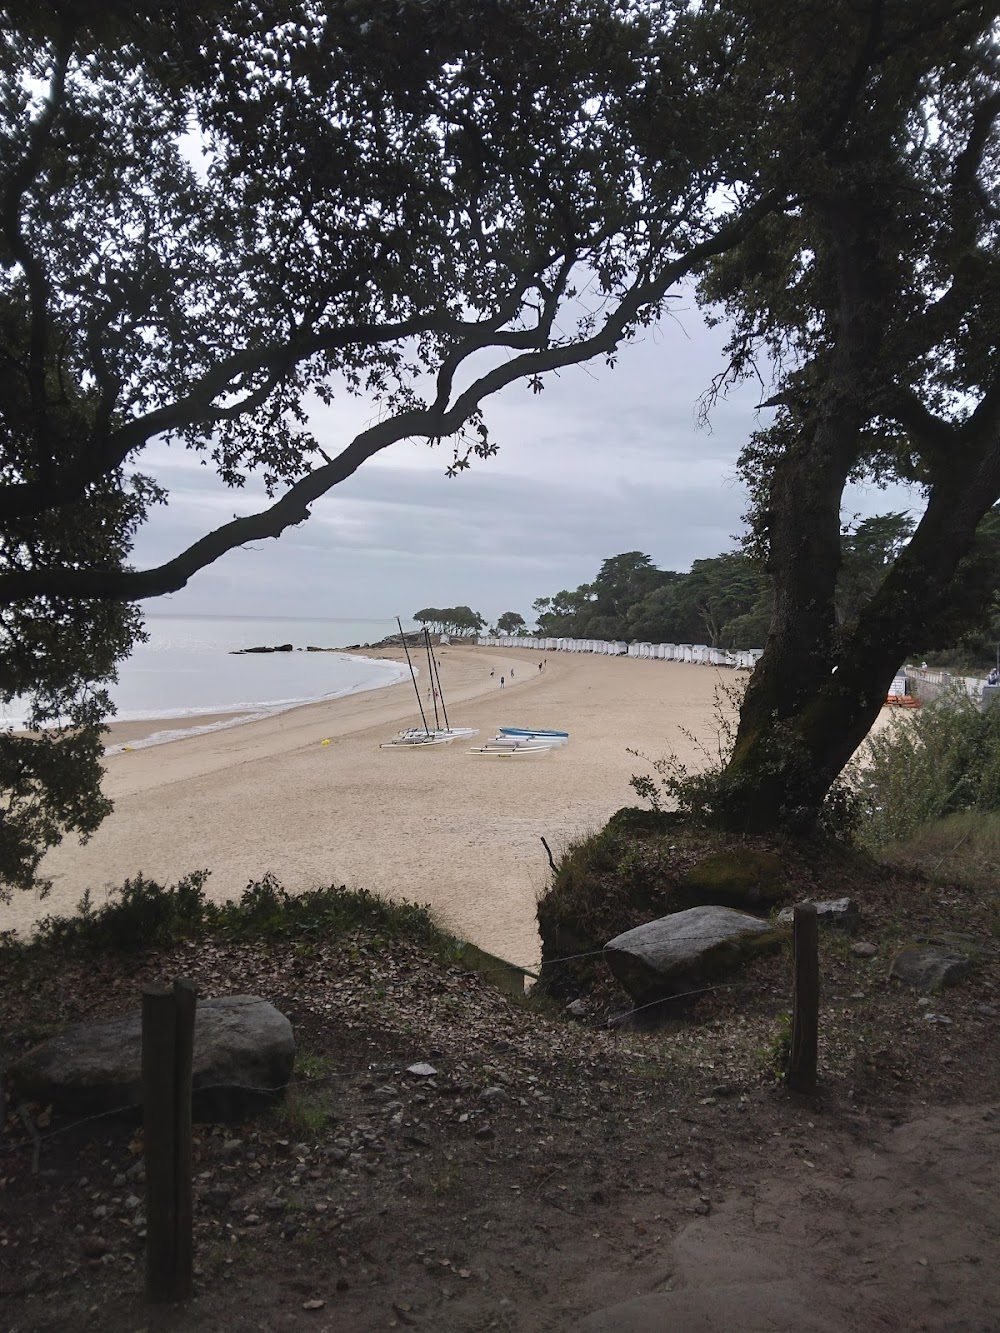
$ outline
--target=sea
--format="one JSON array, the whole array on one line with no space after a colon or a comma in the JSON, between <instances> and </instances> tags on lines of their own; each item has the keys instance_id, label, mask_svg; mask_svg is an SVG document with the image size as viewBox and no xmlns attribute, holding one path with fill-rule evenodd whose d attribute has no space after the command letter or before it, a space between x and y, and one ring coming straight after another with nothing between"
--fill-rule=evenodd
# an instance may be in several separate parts
<instances>
[{"instance_id":1,"label":"sea","mask_svg":"<svg viewBox=\"0 0 1000 1333\"><path fill-rule=\"evenodd\" d=\"M347 652L306 652L307 647L334 649L379 642L392 632L393 621L277 617L175 616L158 614L145 617L148 641L137 645L129 658L119 665L119 680L109 688L119 722L170 721L171 727L129 744L133 747L158 743L193 731L214 730L273 715L301 705L390 685L408 677L406 665L365 657L363 646ZM23 702L15 699L3 709L3 725L14 728L23 725L27 710ZM240 648L293 644L293 652L239 655ZM191 720L209 714L231 715L201 727Z\"/></svg>"}]
</instances>

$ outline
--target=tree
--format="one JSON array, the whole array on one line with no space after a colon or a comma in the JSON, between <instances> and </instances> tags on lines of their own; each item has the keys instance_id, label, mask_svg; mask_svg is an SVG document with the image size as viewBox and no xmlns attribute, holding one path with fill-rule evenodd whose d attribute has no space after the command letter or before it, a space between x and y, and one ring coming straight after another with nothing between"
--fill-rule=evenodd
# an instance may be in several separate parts
<instances>
[{"instance_id":1,"label":"tree","mask_svg":"<svg viewBox=\"0 0 1000 1333\"><path fill-rule=\"evenodd\" d=\"M431 627L436 633L461 635L476 634L482 631L486 623L483 617L466 606L450 608L426 608L413 614L412 618L420 624Z\"/></svg>"},{"instance_id":2,"label":"tree","mask_svg":"<svg viewBox=\"0 0 1000 1333\"><path fill-rule=\"evenodd\" d=\"M0 736L0 876L7 884L32 885L41 853L67 830L90 833L109 808L97 790L107 682L142 631L133 602L176 590L224 552L303 522L312 504L376 453L401 438L456 439L450 472L494 452L480 411L487 396L520 379L539 392L546 372L615 350L685 276L746 233L773 203L754 186L725 194L745 150L746 122L728 98L728 25L710 11L689 13L684 2L617 7L604 0L400 0L399 5L211 0L205 6L14 0L0 35L0 253L0 448L0 697L30 696L33 736ZM228 488L261 483L269 502L214 529L155 569L129 568L132 539L153 505L169 499L155 472L164 441L188 450ZM373 424L350 441L320 442L308 429L309 395L331 404L360 393L373 404Z\"/></svg>"},{"instance_id":3,"label":"tree","mask_svg":"<svg viewBox=\"0 0 1000 1333\"><path fill-rule=\"evenodd\" d=\"M450 609L449 614L448 632L462 636L478 634L485 628L486 622L482 616L465 605Z\"/></svg>"},{"instance_id":4,"label":"tree","mask_svg":"<svg viewBox=\"0 0 1000 1333\"><path fill-rule=\"evenodd\" d=\"M498 617L496 624L497 631L501 634L512 635L518 634L526 629L526 622L520 614L509 610Z\"/></svg>"},{"instance_id":5,"label":"tree","mask_svg":"<svg viewBox=\"0 0 1000 1333\"><path fill-rule=\"evenodd\" d=\"M694 561L688 574L667 573L658 587L631 607L628 616L628 637L651 641L690 643L706 643L713 646L747 648L763 641L765 634L747 620L762 597L766 598L768 581L765 572L758 562L737 551ZM759 633L759 639L732 636L747 633Z\"/></svg>"},{"instance_id":6,"label":"tree","mask_svg":"<svg viewBox=\"0 0 1000 1333\"><path fill-rule=\"evenodd\" d=\"M875 593L889 569L905 547L915 528L915 521L905 513L895 512L863 520L844 532L841 551L841 563L835 601L838 625L853 621Z\"/></svg>"},{"instance_id":7,"label":"tree","mask_svg":"<svg viewBox=\"0 0 1000 1333\"><path fill-rule=\"evenodd\" d=\"M713 265L703 286L705 300L722 301L736 328L730 345L732 374L750 374L762 349L777 366L774 423L753 434L740 464L753 496L750 523L775 586L769 642L745 695L734 753L715 796L716 817L731 828L754 831L797 822L811 827L834 780L875 719L895 670L913 648L949 643L982 612L996 586L996 541L986 517L1000 496L1000 282L998 174L1000 90L995 4L811 3L753 7L770 57L776 152L797 154L800 186L794 206L774 212L743 244ZM842 495L848 479L904 480L923 488L925 511L907 541L896 543L875 587L854 590L848 622L838 625Z\"/></svg>"},{"instance_id":8,"label":"tree","mask_svg":"<svg viewBox=\"0 0 1000 1333\"><path fill-rule=\"evenodd\" d=\"M552 597L540 597L533 603L538 633L550 637L582 637L581 625L584 621L587 610L594 597L592 585L584 584L573 591L561 590Z\"/></svg>"}]
</instances>

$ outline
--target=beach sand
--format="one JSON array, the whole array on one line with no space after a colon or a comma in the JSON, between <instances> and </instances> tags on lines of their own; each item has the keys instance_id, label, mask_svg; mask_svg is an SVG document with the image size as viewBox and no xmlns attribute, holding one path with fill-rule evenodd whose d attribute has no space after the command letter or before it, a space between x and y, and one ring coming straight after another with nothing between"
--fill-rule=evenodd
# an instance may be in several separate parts
<instances>
[{"instance_id":1,"label":"beach sand","mask_svg":"<svg viewBox=\"0 0 1000 1333\"><path fill-rule=\"evenodd\" d=\"M451 724L478 727L483 740L501 725L561 728L572 733L569 745L547 753L512 759L469 755L466 742L414 750L380 750L378 744L417 720L412 684L406 683L299 708L270 718L106 757L105 791L115 802L114 812L85 847L72 838L48 854L41 869L54 883L47 899L21 893L0 910L0 929L26 929L43 914L70 912L88 887L99 903L104 889L140 872L163 883L200 868L210 868L209 893L218 900L239 895L249 881L271 871L291 892L334 882L431 905L441 922L457 935L519 964L534 965L539 957L534 905L550 874L541 836L558 855L570 841L599 826L620 806L635 803L629 776L649 769L629 748L655 758L673 750L696 768L704 762L686 731L712 746L717 738L712 704L717 683L735 680L735 673L681 663L471 647L439 648L441 677ZM176 722L115 726L109 744L129 743ZM398 658L397 650L369 654Z\"/></svg>"}]
</instances>

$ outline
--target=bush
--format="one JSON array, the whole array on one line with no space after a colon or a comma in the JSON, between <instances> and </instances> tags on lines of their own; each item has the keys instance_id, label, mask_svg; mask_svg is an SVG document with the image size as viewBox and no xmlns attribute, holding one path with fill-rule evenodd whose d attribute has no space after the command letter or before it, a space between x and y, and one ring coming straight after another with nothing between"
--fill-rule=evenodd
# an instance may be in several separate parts
<instances>
[{"instance_id":1,"label":"bush","mask_svg":"<svg viewBox=\"0 0 1000 1333\"><path fill-rule=\"evenodd\" d=\"M434 920L429 906L390 901L363 889L355 890L333 885L290 895L270 873L259 881L251 881L237 903L230 901L214 911L214 924L217 929L237 937L283 936L319 936L334 938L356 928L375 931L387 937L405 937L415 942L432 946L444 938Z\"/></svg>"},{"instance_id":2,"label":"bush","mask_svg":"<svg viewBox=\"0 0 1000 1333\"><path fill-rule=\"evenodd\" d=\"M368 892L332 885L293 896L270 873L248 885L239 900L217 905L206 900L205 887L209 872L202 869L166 888L140 875L109 891L109 902L95 909L91 894L86 892L73 917L46 917L39 925L34 939L39 945L68 945L91 950L129 952L167 946L208 932L242 939L288 937L335 938L355 929L364 929L388 939L405 938L422 945L447 950L454 943L437 927L428 906L393 902Z\"/></svg>"},{"instance_id":3,"label":"bush","mask_svg":"<svg viewBox=\"0 0 1000 1333\"><path fill-rule=\"evenodd\" d=\"M919 826L965 810L1000 811L1000 708L992 707L981 713L978 702L956 690L926 705L920 712L894 718L888 726L870 737L846 775L858 798L857 840L871 848L905 839Z\"/></svg>"},{"instance_id":4,"label":"bush","mask_svg":"<svg viewBox=\"0 0 1000 1333\"><path fill-rule=\"evenodd\" d=\"M78 943L92 948L126 952L143 948L167 946L200 931L213 910L204 897L209 872L201 869L183 878L176 885L165 888L140 875L109 891L109 902L95 909L89 891L83 896L75 916L65 918L45 917L36 930L39 943Z\"/></svg>"}]
</instances>

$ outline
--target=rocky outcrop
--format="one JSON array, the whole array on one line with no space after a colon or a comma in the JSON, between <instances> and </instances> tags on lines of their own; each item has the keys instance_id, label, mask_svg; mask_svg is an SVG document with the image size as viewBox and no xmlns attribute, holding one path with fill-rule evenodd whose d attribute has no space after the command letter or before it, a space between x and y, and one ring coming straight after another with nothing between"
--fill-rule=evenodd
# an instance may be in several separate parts
<instances>
[{"instance_id":1,"label":"rocky outcrop","mask_svg":"<svg viewBox=\"0 0 1000 1333\"><path fill-rule=\"evenodd\" d=\"M244 655L294 652L294 647L291 643L275 646L254 646L232 651L231 655Z\"/></svg>"},{"instance_id":2,"label":"rocky outcrop","mask_svg":"<svg viewBox=\"0 0 1000 1333\"><path fill-rule=\"evenodd\" d=\"M890 969L890 975L925 992L933 992L956 984L968 974L972 965L972 958L952 947L940 945L910 945L899 951L893 959Z\"/></svg>"},{"instance_id":3,"label":"rocky outcrop","mask_svg":"<svg viewBox=\"0 0 1000 1333\"><path fill-rule=\"evenodd\" d=\"M853 899L846 897L841 899L820 901L804 900L813 903L816 909L818 925L840 929L852 934L857 930L860 922L860 909ZM779 923L792 925L794 910L791 906L780 910L777 919Z\"/></svg>"},{"instance_id":4,"label":"rocky outcrop","mask_svg":"<svg viewBox=\"0 0 1000 1333\"><path fill-rule=\"evenodd\" d=\"M239 1121L282 1098L292 1073L294 1042L290 1021L266 1000L253 996L232 996L199 1001L196 1011L194 1040L193 1115L198 1122ZM123 1018L77 1024L36 1047L10 1067L9 1074L19 1097L51 1105L64 1114L83 1115L141 1106L141 1016L137 1014Z\"/></svg>"},{"instance_id":5,"label":"rocky outcrop","mask_svg":"<svg viewBox=\"0 0 1000 1333\"><path fill-rule=\"evenodd\" d=\"M759 954L773 950L790 937L789 932L751 915L720 906L705 905L668 915L620 934L606 944L604 954L610 969L637 1004L647 1004L680 994L732 972Z\"/></svg>"}]
</instances>

